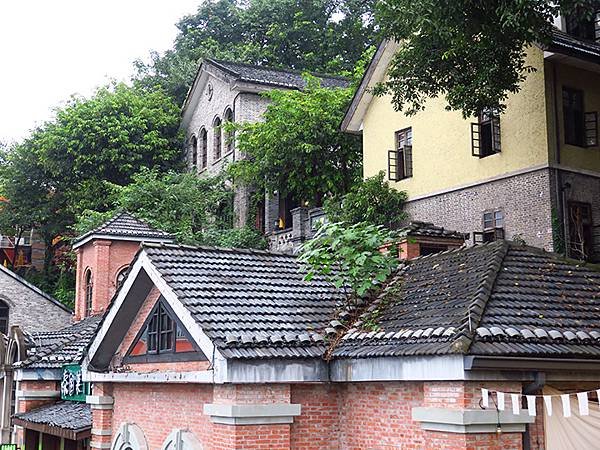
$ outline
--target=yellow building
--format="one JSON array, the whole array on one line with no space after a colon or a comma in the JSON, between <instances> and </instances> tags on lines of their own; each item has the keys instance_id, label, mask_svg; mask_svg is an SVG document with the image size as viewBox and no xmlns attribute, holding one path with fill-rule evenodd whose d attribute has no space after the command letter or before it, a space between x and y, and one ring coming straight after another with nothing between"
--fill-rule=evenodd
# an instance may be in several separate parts
<instances>
[{"instance_id":1,"label":"yellow building","mask_svg":"<svg viewBox=\"0 0 600 450\"><path fill-rule=\"evenodd\" d=\"M387 68L398 47L397 43L385 42L378 49L346 114L342 126L345 131L362 134L364 147L364 177L370 177L384 169L393 186L408 193L407 211L411 219L428 221L453 229L468 232L474 241L488 241L501 237L522 239L529 244L556 250L566 248L572 257L600 260L600 148L598 136L598 112L600 108L600 29L596 29L597 42L590 36L574 36L575 29L568 35L564 20L558 17L552 43L548 48L532 47L527 51L527 63L538 70L528 75L519 92L508 98L506 111L499 117L492 111L482 112L480 117L464 120L460 112L445 111L445 99L429 99L424 110L411 117L394 110L390 96L374 97L370 89L385 79Z\"/></svg>"}]
</instances>

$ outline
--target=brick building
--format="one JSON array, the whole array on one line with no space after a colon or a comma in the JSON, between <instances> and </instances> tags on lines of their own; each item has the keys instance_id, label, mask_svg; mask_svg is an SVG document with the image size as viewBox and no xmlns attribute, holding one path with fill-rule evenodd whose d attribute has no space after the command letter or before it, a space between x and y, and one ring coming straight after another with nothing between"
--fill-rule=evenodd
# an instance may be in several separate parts
<instances>
[{"instance_id":1,"label":"brick building","mask_svg":"<svg viewBox=\"0 0 600 450\"><path fill-rule=\"evenodd\" d=\"M183 107L181 128L185 131L187 163L189 168L201 176L220 174L228 164L244 157L237 148L232 135L223 130L222 125L227 122L243 123L260 121L270 101L261 94L273 89L302 89L306 85L300 71L279 69L233 62L207 59L200 65L194 82L188 94ZM258 204L252 214L250 205L252 188L237 184L235 188L234 203L234 225L238 228L247 224L254 225L268 235L275 234L270 244L273 249L290 244L293 219L292 210L301 205L294 199L281 197L276 193L267 193L264 200ZM323 87L335 88L348 86L348 80L341 77L322 75L316 75L320 80Z\"/></svg>"},{"instance_id":2,"label":"brick building","mask_svg":"<svg viewBox=\"0 0 600 450\"><path fill-rule=\"evenodd\" d=\"M408 193L407 212L412 220L423 220L471 234L471 241L488 241L500 237L523 240L528 244L567 254L574 258L600 262L600 142L598 138L598 112L600 108L600 42L580 33L595 26L590 21L575 27L572 18L557 17L551 42L547 47L533 46L527 49L526 64L535 69L521 85L520 92L507 96L505 113L499 116L492 111L482 111L479 117L464 119L459 111L446 111L444 98L427 99L424 110L410 117L393 108L391 96L374 96L371 89L386 77L387 69L399 46L396 42L384 42L377 51L347 112L341 128L363 136L364 174L370 177L384 170L395 187Z\"/></svg>"},{"instance_id":3,"label":"brick building","mask_svg":"<svg viewBox=\"0 0 600 450\"><path fill-rule=\"evenodd\" d=\"M321 279L303 282L302 270L294 256L261 251L203 248L144 242L132 261L127 276L110 301L99 302L107 311L79 322L65 338L50 334L26 351L16 368L20 410L13 422L27 431L19 437L32 447L42 441L44 448L57 449L61 436L64 448L147 449L338 449L463 448L550 448L539 404L537 417L480 407L480 387L530 395L551 387L564 391L596 387L600 368L600 328L593 318L599 305L600 271L572 264L542 250L503 241L458 249L461 235L427 224L414 224L406 233L409 256L376 299L349 305L343 294ZM57 401L56 394L65 384L65 364L79 363L83 382L92 382L92 391L84 395L85 402ZM451 249L423 256L435 245ZM86 301L84 291L78 291L78 311Z\"/></svg>"}]
</instances>

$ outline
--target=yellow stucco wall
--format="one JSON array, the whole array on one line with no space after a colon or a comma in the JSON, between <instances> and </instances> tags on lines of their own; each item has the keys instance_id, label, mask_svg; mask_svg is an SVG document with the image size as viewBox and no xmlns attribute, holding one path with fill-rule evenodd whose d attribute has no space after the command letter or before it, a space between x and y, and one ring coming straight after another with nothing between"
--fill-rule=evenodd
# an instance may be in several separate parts
<instances>
[{"instance_id":1,"label":"yellow stucco wall","mask_svg":"<svg viewBox=\"0 0 600 450\"><path fill-rule=\"evenodd\" d=\"M548 163L548 149L543 52L533 47L528 53L528 64L540 69L528 76L520 93L509 97L506 112L501 118L501 135L502 149L501 153L483 158L472 157L471 150L470 120L464 120L459 112L449 112L444 109L445 99L432 99L427 102L425 110L410 118L394 110L389 97L375 97L367 110L363 124L363 143L364 177L372 176L381 170L387 170L387 151L393 149L395 132L406 127L413 127L413 177L393 183L398 189L407 191L410 197L420 196L487 179L497 176Z\"/></svg>"},{"instance_id":2,"label":"yellow stucco wall","mask_svg":"<svg viewBox=\"0 0 600 450\"><path fill-rule=\"evenodd\" d=\"M562 103L562 86L584 90L584 107L587 112L595 111L600 113L600 73L591 72L581 68L568 65L564 63L554 63L550 62L547 66L546 73L546 82L548 95L549 113L548 121L551 161L556 162L555 152L554 105L554 93L557 97L558 117L561 144L560 153L560 165L573 168L600 172L600 146L585 148L564 144L564 125ZM557 82L555 86L553 82L555 72Z\"/></svg>"}]
</instances>

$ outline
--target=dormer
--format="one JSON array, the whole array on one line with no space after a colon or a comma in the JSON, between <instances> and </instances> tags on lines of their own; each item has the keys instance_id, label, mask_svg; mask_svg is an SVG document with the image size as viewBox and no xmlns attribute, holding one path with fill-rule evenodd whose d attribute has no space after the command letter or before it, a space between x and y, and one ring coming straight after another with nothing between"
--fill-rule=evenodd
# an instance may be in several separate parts
<instances>
[{"instance_id":1,"label":"dormer","mask_svg":"<svg viewBox=\"0 0 600 450\"><path fill-rule=\"evenodd\" d=\"M424 256L458 248L464 246L468 235L459 232L446 229L428 222L414 221L400 232L399 249L399 257L403 260L409 260L420 256Z\"/></svg>"},{"instance_id":2,"label":"dormer","mask_svg":"<svg viewBox=\"0 0 600 450\"><path fill-rule=\"evenodd\" d=\"M146 223L125 212L121 212L97 228L77 238L73 245L77 258L75 314L75 320L80 320L87 317L104 313L112 297L125 277L130 264L138 250L142 242L173 243L174 239L166 232L153 228Z\"/></svg>"}]
</instances>

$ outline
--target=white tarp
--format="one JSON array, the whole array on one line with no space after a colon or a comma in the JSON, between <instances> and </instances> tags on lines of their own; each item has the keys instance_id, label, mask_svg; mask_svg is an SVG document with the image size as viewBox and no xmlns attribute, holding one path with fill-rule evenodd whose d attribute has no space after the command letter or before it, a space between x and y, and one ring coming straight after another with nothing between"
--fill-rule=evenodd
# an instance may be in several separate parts
<instances>
[{"instance_id":1,"label":"white tarp","mask_svg":"<svg viewBox=\"0 0 600 450\"><path fill-rule=\"evenodd\" d=\"M560 396L563 392L545 386L543 394L554 396L551 398L553 414L549 415L546 407L544 407L544 426L546 438L546 446L547 450L575 450L600 449L600 409L597 401L590 399L589 408L589 415L580 415L580 408L577 395L574 394L569 396L569 405L565 405ZM564 417L563 410L563 406L565 406L570 410L570 417Z\"/></svg>"}]
</instances>

